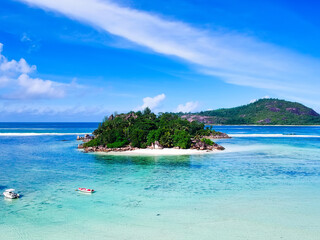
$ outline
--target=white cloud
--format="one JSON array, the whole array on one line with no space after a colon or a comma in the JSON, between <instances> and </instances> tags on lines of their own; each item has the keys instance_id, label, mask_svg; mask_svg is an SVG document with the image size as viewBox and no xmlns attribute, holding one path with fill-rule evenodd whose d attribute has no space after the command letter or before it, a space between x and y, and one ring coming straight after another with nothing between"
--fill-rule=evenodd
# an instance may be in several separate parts
<instances>
[{"instance_id":1,"label":"white cloud","mask_svg":"<svg viewBox=\"0 0 320 240\"><path fill-rule=\"evenodd\" d=\"M1 87L7 84L10 80L7 76L0 76L0 87Z\"/></svg>"},{"instance_id":2,"label":"white cloud","mask_svg":"<svg viewBox=\"0 0 320 240\"><path fill-rule=\"evenodd\" d=\"M16 102L10 103L0 104L0 115L5 115L12 114L14 115L19 114L31 116L53 116L57 115L64 116L75 116L79 121L78 116L87 116L85 115L94 116L99 116L103 117L107 113L111 113L110 109L109 109L104 106L82 106L84 105L78 106L69 106L65 105L61 106L53 106L33 104L32 103L24 104L22 102L18 103Z\"/></svg>"},{"instance_id":3,"label":"white cloud","mask_svg":"<svg viewBox=\"0 0 320 240\"><path fill-rule=\"evenodd\" d=\"M183 112L183 113L187 112L191 112L197 109L199 105L199 103L198 102L194 102L190 101L183 105L183 104L178 105L178 106L175 111L176 112Z\"/></svg>"},{"instance_id":4,"label":"white cloud","mask_svg":"<svg viewBox=\"0 0 320 240\"><path fill-rule=\"evenodd\" d=\"M153 50L157 53L176 56L195 64L201 72L220 78L229 83L233 84L284 92L311 94L318 96L316 90L320 88L320 61L258 40L252 37L235 33L214 31L206 31L192 27L182 22L165 20L165 19L142 11L120 6L108 0L24 0L20 1L46 9L61 13L69 17L110 33L124 38L130 41Z\"/></svg>"},{"instance_id":5,"label":"white cloud","mask_svg":"<svg viewBox=\"0 0 320 240\"><path fill-rule=\"evenodd\" d=\"M3 54L2 56L3 45L4 44L0 43L0 74L13 74L26 73L30 73L37 69L35 65L31 65L31 66L27 63L25 59L22 58L18 61L14 60L8 61L8 60Z\"/></svg>"},{"instance_id":6,"label":"white cloud","mask_svg":"<svg viewBox=\"0 0 320 240\"><path fill-rule=\"evenodd\" d=\"M136 110L142 110L148 107L152 110L156 109L165 98L166 97L165 94L160 94L156 96L152 98L153 97L145 97L143 100L143 105L135 109Z\"/></svg>"},{"instance_id":7,"label":"white cloud","mask_svg":"<svg viewBox=\"0 0 320 240\"><path fill-rule=\"evenodd\" d=\"M26 74L21 74L18 79L18 82L19 86L23 88L23 92L21 96L23 98L29 97L38 98L38 97L43 98L59 98L64 97L65 93L61 86L55 82L48 80L44 80L37 78L31 78Z\"/></svg>"},{"instance_id":8,"label":"white cloud","mask_svg":"<svg viewBox=\"0 0 320 240\"><path fill-rule=\"evenodd\" d=\"M3 45L4 44L0 43L0 87L6 88L7 92L4 94L2 94L2 98L13 99L41 98L62 98L65 94L65 89L70 86L75 86L75 83L65 84L52 81L48 80L43 80L39 78L33 78L28 75L36 70L36 65L29 65L26 60L22 58L18 61L14 60L8 60L3 54L2 56Z\"/></svg>"},{"instance_id":9,"label":"white cloud","mask_svg":"<svg viewBox=\"0 0 320 240\"><path fill-rule=\"evenodd\" d=\"M261 99L268 99L271 97L267 95L259 99L253 99L248 103L253 103Z\"/></svg>"},{"instance_id":10,"label":"white cloud","mask_svg":"<svg viewBox=\"0 0 320 240\"><path fill-rule=\"evenodd\" d=\"M8 61L7 62L5 58L4 59L0 66L0 70L4 72L24 73L29 73L35 70L37 68L33 65L34 66L29 66L26 61L26 60L22 58L18 61L14 60Z\"/></svg>"}]
</instances>

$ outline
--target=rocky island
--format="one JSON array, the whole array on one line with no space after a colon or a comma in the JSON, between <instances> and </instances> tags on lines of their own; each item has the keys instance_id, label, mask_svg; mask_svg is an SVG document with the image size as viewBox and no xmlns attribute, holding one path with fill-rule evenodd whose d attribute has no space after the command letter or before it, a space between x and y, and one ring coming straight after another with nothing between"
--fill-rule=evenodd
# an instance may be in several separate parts
<instances>
[{"instance_id":1,"label":"rocky island","mask_svg":"<svg viewBox=\"0 0 320 240\"><path fill-rule=\"evenodd\" d=\"M195 121L190 122L174 114L166 113L155 115L148 107L144 111L132 112L125 114L112 115L106 118L93 133L93 135L86 135L83 137L78 136L76 140L81 140L85 142L77 147L85 152L124 152L135 151L141 149L159 150L160 149L174 149L178 150L185 149L197 151L204 151L209 152L215 150L224 150L224 147L209 139L230 138L227 134L215 131L211 127L207 127L202 123Z\"/></svg>"}]
</instances>

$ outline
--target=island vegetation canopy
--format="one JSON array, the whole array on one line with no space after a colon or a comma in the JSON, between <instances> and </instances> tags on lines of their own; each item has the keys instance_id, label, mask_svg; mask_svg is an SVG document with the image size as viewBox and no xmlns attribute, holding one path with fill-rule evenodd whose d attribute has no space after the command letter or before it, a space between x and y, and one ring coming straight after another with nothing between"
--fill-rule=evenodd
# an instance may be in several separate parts
<instances>
[{"instance_id":1,"label":"island vegetation canopy","mask_svg":"<svg viewBox=\"0 0 320 240\"><path fill-rule=\"evenodd\" d=\"M207 127L202 123L196 121L190 122L188 120L182 119L177 115L166 113L162 113L158 115L152 113L150 109L146 108L144 111L130 112L126 114L112 115L110 117L106 117L104 120L94 132L95 138L88 142L84 143L84 147L105 146L108 148L119 148L130 145L130 146L138 148L145 148L157 142L163 147L167 148L178 147L184 149L191 148L194 140L205 142L206 145L212 145L215 143L204 137L211 136L223 135L223 133L214 131L211 127Z\"/></svg>"}]
</instances>

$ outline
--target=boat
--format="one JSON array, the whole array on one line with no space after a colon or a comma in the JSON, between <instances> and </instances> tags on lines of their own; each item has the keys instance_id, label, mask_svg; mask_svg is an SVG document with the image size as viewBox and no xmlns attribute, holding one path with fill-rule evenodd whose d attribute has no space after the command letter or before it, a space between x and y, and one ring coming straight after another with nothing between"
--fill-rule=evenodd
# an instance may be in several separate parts
<instances>
[{"instance_id":1,"label":"boat","mask_svg":"<svg viewBox=\"0 0 320 240\"><path fill-rule=\"evenodd\" d=\"M8 189L4 191L3 194L6 198L15 199L19 198L21 196L13 191L15 191L15 189Z\"/></svg>"},{"instance_id":2,"label":"boat","mask_svg":"<svg viewBox=\"0 0 320 240\"><path fill-rule=\"evenodd\" d=\"M93 193L94 191L94 189L80 188L77 189L77 190L84 193Z\"/></svg>"}]
</instances>

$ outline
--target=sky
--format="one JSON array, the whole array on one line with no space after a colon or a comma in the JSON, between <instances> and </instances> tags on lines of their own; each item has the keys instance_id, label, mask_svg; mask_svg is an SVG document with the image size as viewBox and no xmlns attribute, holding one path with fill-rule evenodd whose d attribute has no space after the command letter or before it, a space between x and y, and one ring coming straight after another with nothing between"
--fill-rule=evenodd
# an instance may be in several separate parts
<instances>
[{"instance_id":1,"label":"sky","mask_svg":"<svg viewBox=\"0 0 320 240\"><path fill-rule=\"evenodd\" d=\"M213 0L73 0L1 0L0 5L0 121L16 122L31 121L100 121L106 116L116 112L136 111L148 107L157 112L193 112L212 109L227 108L247 104L259 98L276 98L300 102L320 112L320 18L318 11L320 4L315 1L263 0L259 1Z\"/></svg>"}]
</instances>

